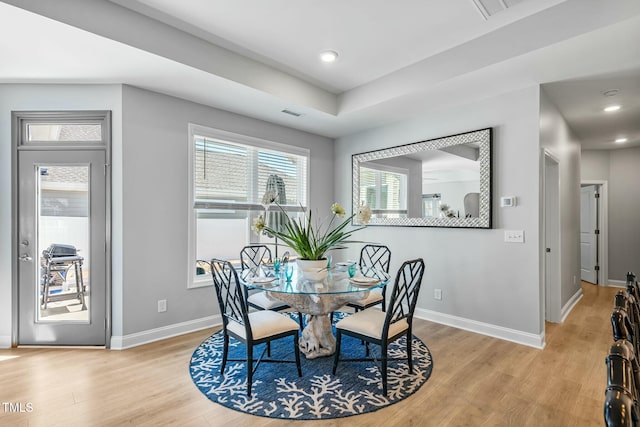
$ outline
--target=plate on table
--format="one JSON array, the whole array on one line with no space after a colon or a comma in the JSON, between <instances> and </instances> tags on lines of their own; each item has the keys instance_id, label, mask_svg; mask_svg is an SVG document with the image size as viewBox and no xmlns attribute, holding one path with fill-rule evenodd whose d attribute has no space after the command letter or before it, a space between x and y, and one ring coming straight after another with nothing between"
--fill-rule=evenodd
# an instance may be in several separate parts
<instances>
[{"instance_id":1,"label":"plate on table","mask_svg":"<svg viewBox=\"0 0 640 427\"><path fill-rule=\"evenodd\" d=\"M353 264L357 264L354 262L339 262L335 264L335 266L342 267L347 267Z\"/></svg>"},{"instance_id":2,"label":"plate on table","mask_svg":"<svg viewBox=\"0 0 640 427\"><path fill-rule=\"evenodd\" d=\"M276 277L254 277L252 278L247 279L248 282L254 284L269 284L279 279Z\"/></svg>"},{"instance_id":3,"label":"plate on table","mask_svg":"<svg viewBox=\"0 0 640 427\"><path fill-rule=\"evenodd\" d=\"M364 287L371 287L377 285L381 281L378 279L370 277L358 276L349 279L350 283L351 283L357 286Z\"/></svg>"}]
</instances>

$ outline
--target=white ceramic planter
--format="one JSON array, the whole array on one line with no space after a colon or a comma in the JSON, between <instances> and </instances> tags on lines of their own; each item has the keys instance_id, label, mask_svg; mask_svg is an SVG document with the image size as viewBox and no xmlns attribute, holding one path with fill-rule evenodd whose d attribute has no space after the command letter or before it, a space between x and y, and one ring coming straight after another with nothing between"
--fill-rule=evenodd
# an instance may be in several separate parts
<instances>
[{"instance_id":1,"label":"white ceramic planter","mask_svg":"<svg viewBox=\"0 0 640 427\"><path fill-rule=\"evenodd\" d=\"M327 259L319 260L309 260L297 259L296 261L301 271L304 278L311 281L321 281L327 276L328 272L326 268L327 264Z\"/></svg>"}]
</instances>

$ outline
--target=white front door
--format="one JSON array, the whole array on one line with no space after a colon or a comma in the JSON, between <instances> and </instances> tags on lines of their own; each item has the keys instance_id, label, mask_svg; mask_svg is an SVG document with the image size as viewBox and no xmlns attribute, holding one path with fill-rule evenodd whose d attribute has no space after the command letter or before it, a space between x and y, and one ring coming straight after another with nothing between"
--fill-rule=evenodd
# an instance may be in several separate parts
<instances>
[{"instance_id":1,"label":"white front door","mask_svg":"<svg viewBox=\"0 0 640 427\"><path fill-rule=\"evenodd\" d=\"M598 224L597 187L593 185L581 187L580 199L581 213L580 221L581 237L581 280L596 284L598 284Z\"/></svg>"}]
</instances>

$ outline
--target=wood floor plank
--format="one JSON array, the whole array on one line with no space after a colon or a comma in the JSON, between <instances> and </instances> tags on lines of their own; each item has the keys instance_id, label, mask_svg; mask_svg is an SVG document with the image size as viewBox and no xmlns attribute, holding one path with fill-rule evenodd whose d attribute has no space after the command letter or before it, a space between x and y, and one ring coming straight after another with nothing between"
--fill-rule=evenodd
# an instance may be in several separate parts
<instances>
[{"instance_id":1,"label":"wood floor plank","mask_svg":"<svg viewBox=\"0 0 640 427\"><path fill-rule=\"evenodd\" d=\"M414 333L426 343L433 355L434 367L431 379L415 394L399 403L372 413L340 419L316 421L288 421L247 415L215 404L202 395L192 383L188 370L191 352L216 329L202 331L122 351L101 351L77 349L23 348L0 351L0 402L32 402L33 413L6 413L0 407L0 425L19 426L241 426L246 427L301 426L331 427L336 426L421 426L599 426L603 424L602 409L606 379L605 358L612 340L610 317L616 288L605 288L583 283L583 297L563 324L546 324L546 348L540 350L417 319L414 320Z\"/></svg>"}]
</instances>

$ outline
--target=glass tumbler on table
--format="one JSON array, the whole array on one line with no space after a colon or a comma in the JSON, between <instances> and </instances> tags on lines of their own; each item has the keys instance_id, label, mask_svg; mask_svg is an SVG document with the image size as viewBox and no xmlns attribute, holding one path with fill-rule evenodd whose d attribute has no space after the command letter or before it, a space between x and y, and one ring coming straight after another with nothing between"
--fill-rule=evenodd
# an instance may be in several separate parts
<instances>
[{"instance_id":1,"label":"glass tumbler on table","mask_svg":"<svg viewBox=\"0 0 640 427\"><path fill-rule=\"evenodd\" d=\"M357 266L355 263L348 265L348 273L350 278L353 278L355 275L357 270Z\"/></svg>"}]
</instances>

